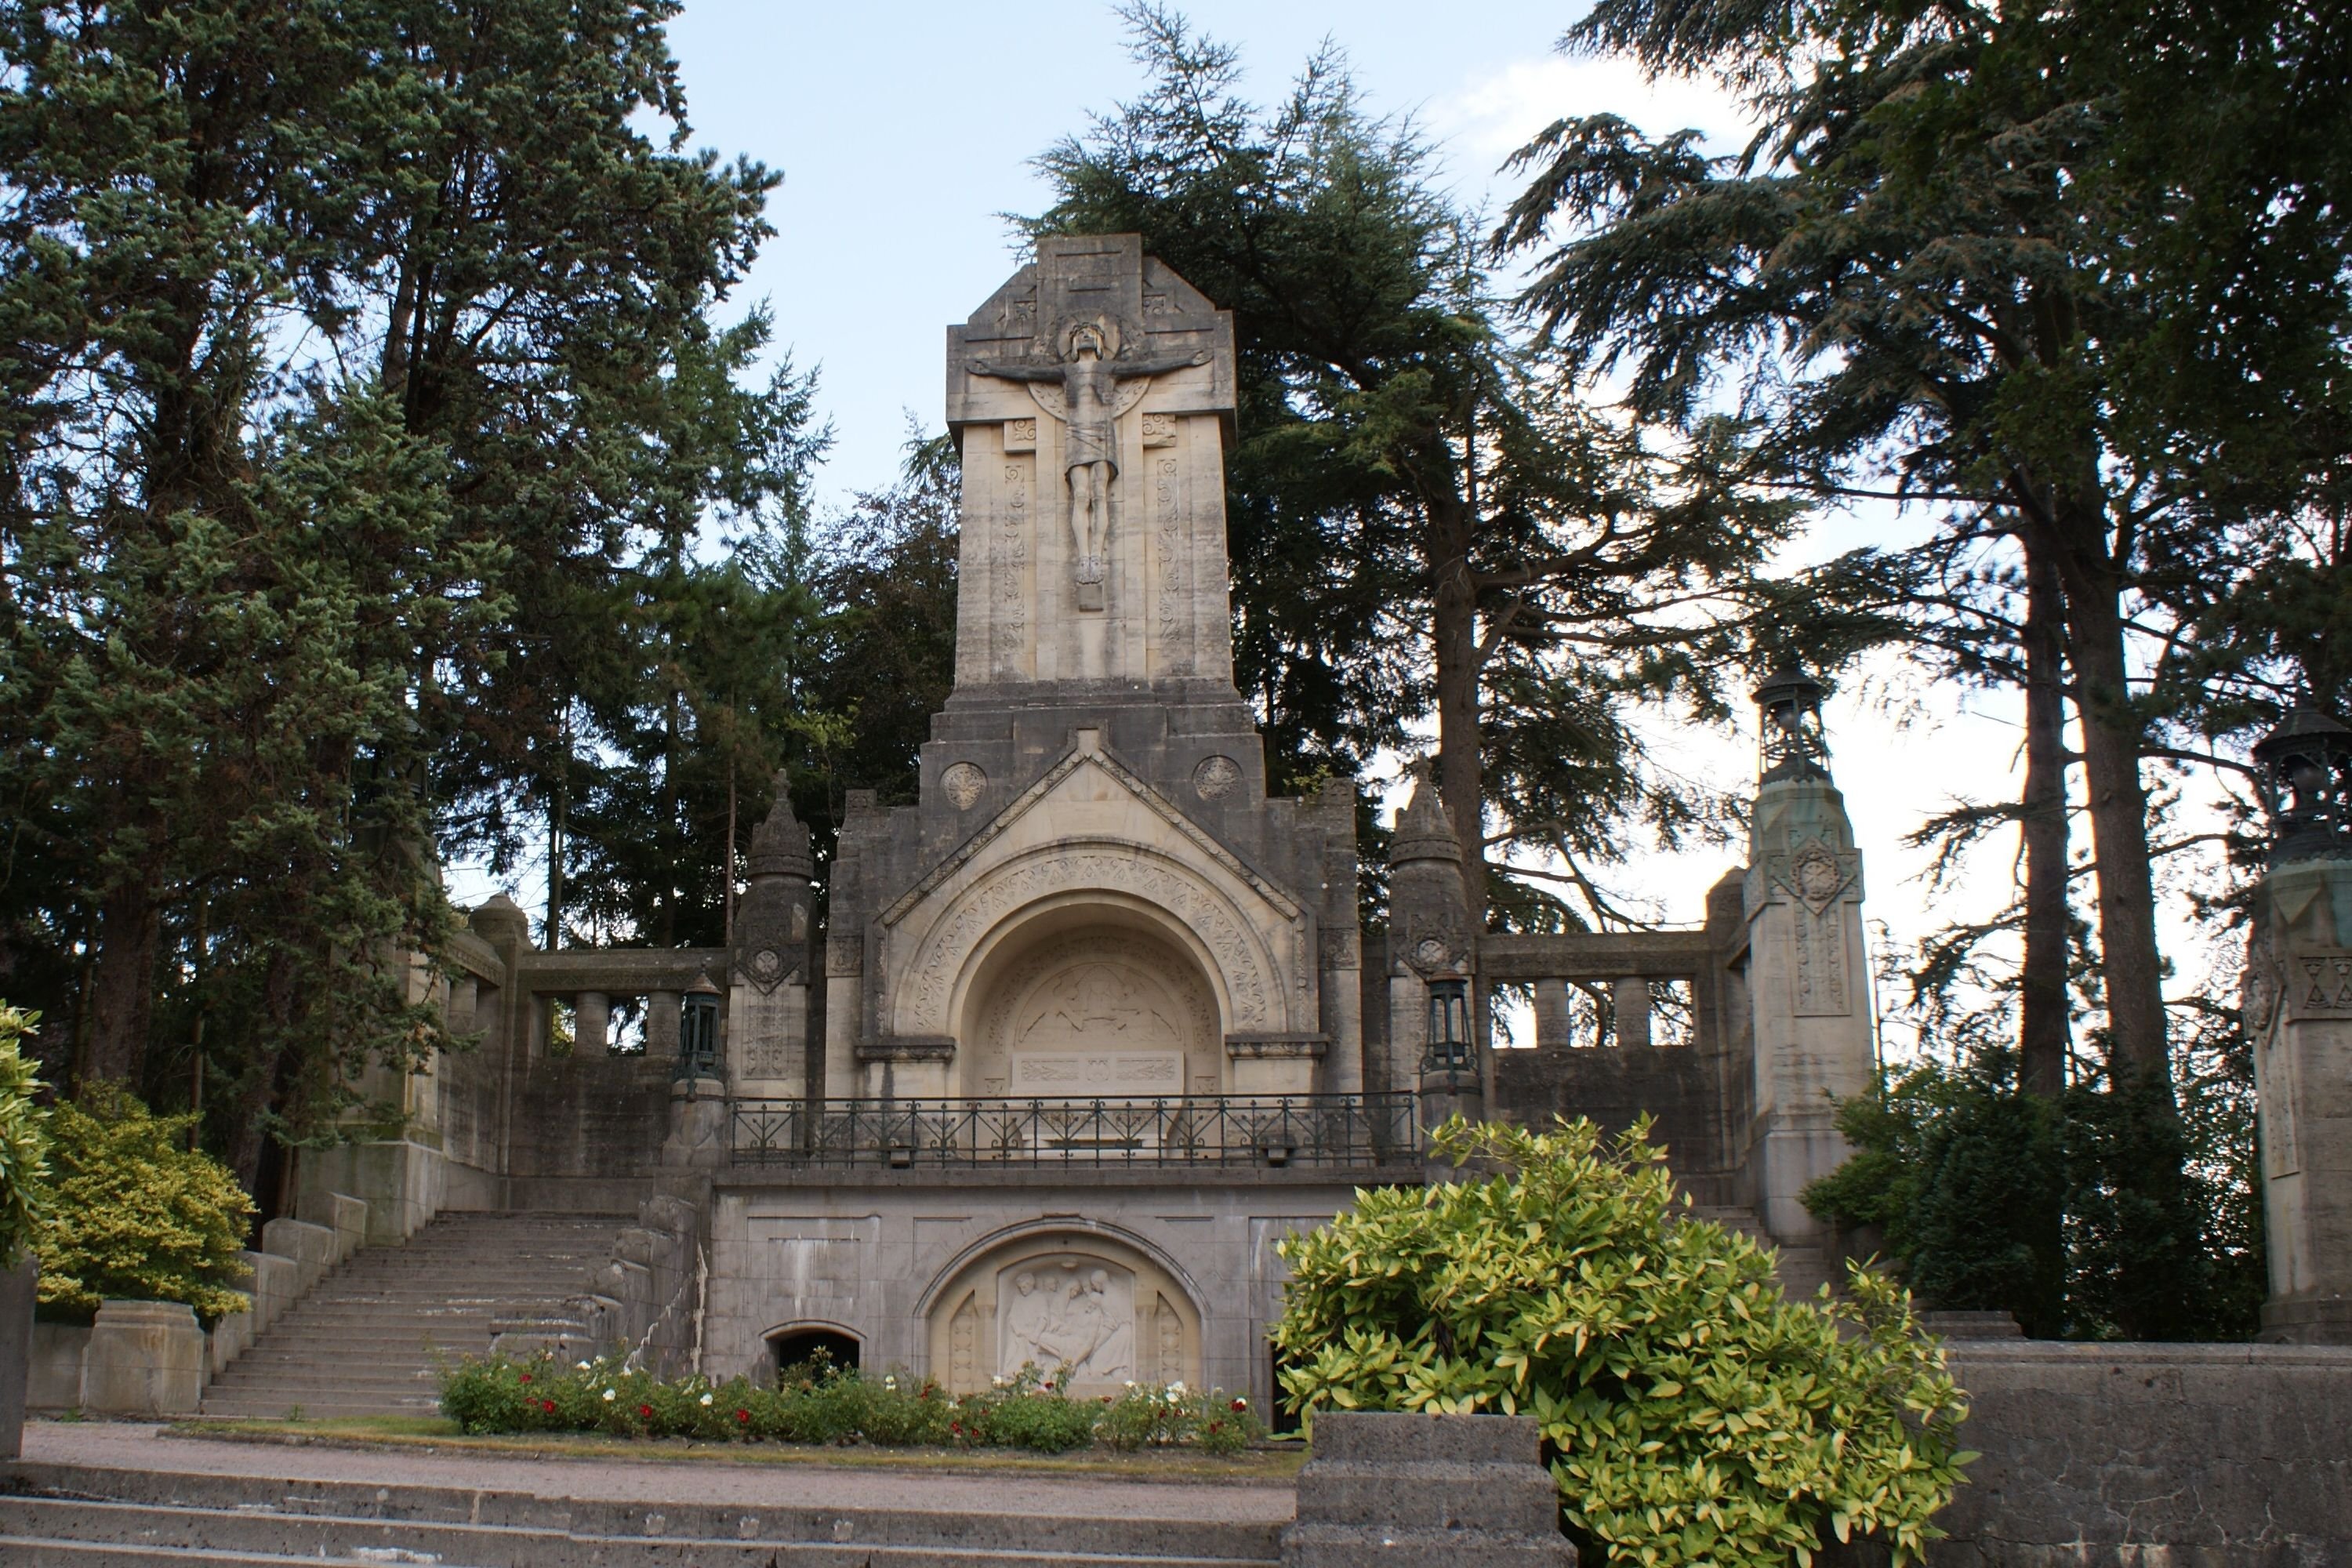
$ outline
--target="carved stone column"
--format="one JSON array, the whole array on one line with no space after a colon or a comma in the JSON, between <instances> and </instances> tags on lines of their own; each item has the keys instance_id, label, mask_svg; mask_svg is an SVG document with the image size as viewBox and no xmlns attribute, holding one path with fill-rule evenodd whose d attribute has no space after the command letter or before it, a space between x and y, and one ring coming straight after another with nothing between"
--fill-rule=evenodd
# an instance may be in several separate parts
<instances>
[{"instance_id":1,"label":"carved stone column","mask_svg":"<svg viewBox=\"0 0 2352 1568\"><path fill-rule=\"evenodd\" d=\"M2244 992L2246 1025L2254 1047L2270 1292L2262 1314L2261 1338L2271 1342L2352 1343L2352 858L2298 861L2272 869L2258 895Z\"/></svg>"},{"instance_id":2,"label":"carved stone column","mask_svg":"<svg viewBox=\"0 0 2352 1568\"><path fill-rule=\"evenodd\" d=\"M1820 684L1794 671L1776 677L1758 695L1766 710L1766 763L1754 807L1743 902L1748 927L1756 1140L1749 1158L1760 1217L1774 1240L1787 1247L1828 1245L1830 1229L1805 1208L1801 1196L1808 1184L1839 1168L1853 1152L1834 1123L1837 1101L1866 1091L1874 1068L1863 912L1862 866L1842 796L1830 780L1819 721Z\"/></svg>"},{"instance_id":3,"label":"carved stone column","mask_svg":"<svg viewBox=\"0 0 2352 1568\"><path fill-rule=\"evenodd\" d=\"M1484 1046L1475 1034L1475 1010L1468 989L1475 984L1475 925L1465 883L1464 855L1425 764L1417 764L1414 791L1399 815L1391 854L1391 998L1389 1083L1420 1087L1423 1125L1437 1125L1455 1112L1475 1121L1485 1114ZM1461 995L1462 1005L1455 1014L1440 1005L1448 991ZM1444 1038L1432 1029L1435 1018L1452 1018Z\"/></svg>"}]
</instances>

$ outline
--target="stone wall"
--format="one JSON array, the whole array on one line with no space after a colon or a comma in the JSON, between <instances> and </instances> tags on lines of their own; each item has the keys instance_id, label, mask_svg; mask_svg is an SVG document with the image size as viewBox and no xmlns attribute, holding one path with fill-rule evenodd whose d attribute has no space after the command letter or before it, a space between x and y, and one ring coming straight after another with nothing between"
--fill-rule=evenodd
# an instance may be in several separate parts
<instances>
[{"instance_id":1,"label":"stone wall","mask_svg":"<svg viewBox=\"0 0 2352 1568\"><path fill-rule=\"evenodd\" d=\"M2352 1349L2236 1345L2076 1344L2016 1341L1953 1342L1950 1360L1973 1405L1962 1445L1983 1455L1939 1522L1952 1536L1930 1551L1932 1568L2306 1568L2352 1564Z\"/></svg>"},{"instance_id":2,"label":"stone wall","mask_svg":"<svg viewBox=\"0 0 2352 1568\"><path fill-rule=\"evenodd\" d=\"M1738 1163L1724 1144L1719 1058L1685 1046L1506 1049L1494 1053L1497 1115L1527 1125L1546 1126L1552 1116L1587 1117L1612 1132L1628 1126L1645 1111L1655 1119L1652 1140L1667 1150L1673 1168L1706 1204L1730 1202L1728 1172Z\"/></svg>"}]
</instances>

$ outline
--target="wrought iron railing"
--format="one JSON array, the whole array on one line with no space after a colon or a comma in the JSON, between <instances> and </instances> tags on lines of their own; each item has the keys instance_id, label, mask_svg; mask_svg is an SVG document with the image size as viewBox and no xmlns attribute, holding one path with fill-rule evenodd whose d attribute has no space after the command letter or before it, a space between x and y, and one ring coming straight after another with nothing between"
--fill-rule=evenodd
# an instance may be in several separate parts
<instances>
[{"instance_id":1,"label":"wrought iron railing","mask_svg":"<svg viewBox=\"0 0 2352 1568\"><path fill-rule=\"evenodd\" d=\"M1415 1161L1421 1150L1415 1094L1410 1093L1146 1099L829 1100L814 1109L800 1100L737 1100L730 1106L730 1149L736 1164L913 1167L1044 1166L1251 1166L1262 1168L1365 1168Z\"/></svg>"}]
</instances>

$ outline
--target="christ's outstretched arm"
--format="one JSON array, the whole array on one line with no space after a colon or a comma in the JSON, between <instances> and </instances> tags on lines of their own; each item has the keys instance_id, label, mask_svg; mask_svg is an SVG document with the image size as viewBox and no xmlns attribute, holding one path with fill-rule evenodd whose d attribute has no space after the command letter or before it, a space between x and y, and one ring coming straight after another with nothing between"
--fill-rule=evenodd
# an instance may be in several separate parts
<instances>
[{"instance_id":1,"label":"christ's outstretched arm","mask_svg":"<svg viewBox=\"0 0 2352 1568\"><path fill-rule=\"evenodd\" d=\"M1187 355L1175 353L1131 360L1116 360L1108 362L1108 367L1116 378L1123 380L1160 374L1178 369L1209 363L1212 356L1206 350Z\"/></svg>"},{"instance_id":2,"label":"christ's outstretched arm","mask_svg":"<svg viewBox=\"0 0 2352 1568\"><path fill-rule=\"evenodd\" d=\"M1066 376L1066 368L1059 364L1035 364L1018 362L995 362L973 356L966 361L969 373L993 378L1022 382L1063 382Z\"/></svg>"}]
</instances>

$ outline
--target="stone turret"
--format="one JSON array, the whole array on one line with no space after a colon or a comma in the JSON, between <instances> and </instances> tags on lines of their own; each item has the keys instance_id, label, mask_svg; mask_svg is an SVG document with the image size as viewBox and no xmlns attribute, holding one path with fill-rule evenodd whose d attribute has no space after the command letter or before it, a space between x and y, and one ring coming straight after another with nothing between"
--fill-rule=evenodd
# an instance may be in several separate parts
<instances>
[{"instance_id":1,"label":"stone turret","mask_svg":"<svg viewBox=\"0 0 2352 1568\"><path fill-rule=\"evenodd\" d=\"M1873 1029L1862 913L1862 865L1842 795L1830 779L1828 749L1821 721L1822 682L1790 667L1774 674L1756 692L1764 731L1760 779L1751 817L1749 856L1743 891L1753 1033L1755 1138L1749 1163L1759 1214L1771 1237L1785 1247L1827 1246L1829 1229L1802 1205L1801 1194L1808 1184L1839 1168L1853 1151L1834 1122L1837 1101L1866 1091L1874 1071Z\"/></svg>"},{"instance_id":2,"label":"stone turret","mask_svg":"<svg viewBox=\"0 0 2352 1568\"><path fill-rule=\"evenodd\" d=\"M1471 989L1475 975L1475 928L1465 870L1465 857L1425 761L1412 763L1413 791L1398 815L1391 853L1390 1088L1419 1087L1424 1097L1423 1120L1433 1126L1456 1110L1475 1119L1484 1111L1486 1068Z\"/></svg>"},{"instance_id":3,"label":"stone turret","mask_svg":"<svg viewBox=\"0 0 2352 1568\"><path fill-rule=\"evenodd\" d=\"M809 1091L807 994L814 970L811 934L814 862L809 830L792 811L786 778L781 772L774 781L773 806L752 836L747 858L747 887L735 916L726 1049L729 1076L742 1094L756 1098L802 1098Z\"/></svg>"}]
</instances>

